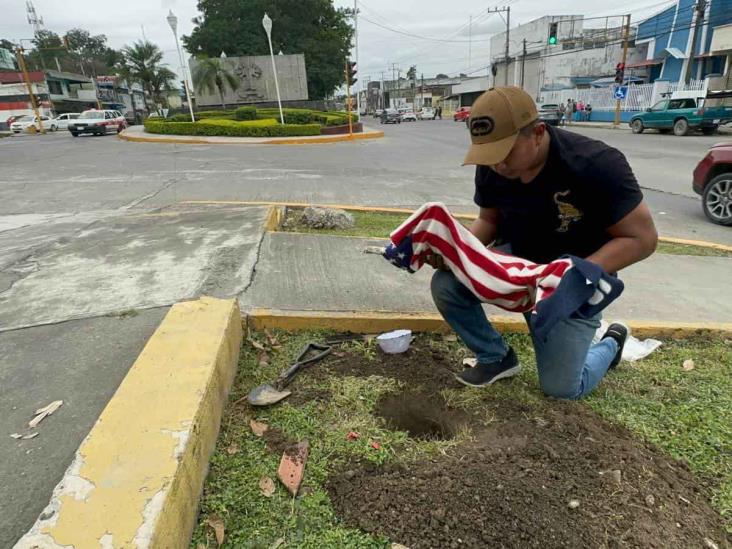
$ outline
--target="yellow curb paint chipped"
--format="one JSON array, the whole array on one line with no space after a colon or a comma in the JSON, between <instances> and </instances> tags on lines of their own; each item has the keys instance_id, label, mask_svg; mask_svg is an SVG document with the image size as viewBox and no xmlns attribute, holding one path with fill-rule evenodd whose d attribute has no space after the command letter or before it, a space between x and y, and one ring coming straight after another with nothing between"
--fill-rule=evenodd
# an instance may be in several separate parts
<instances>
[{"instance_id":1,"label":"yellow curb paint chipped","mask_svg":"<svg viewBox=\"0 0 732 549\"><path fill-rule=\"evenodd\" d=\"M173 144L196 144L219 145L291 145L324 144L382 138L385 134L381 131L372 131L351 135L317 136L282 138L255 138L251 141L244 141L251 138L237 138L214 140L203 138L197 138L193 136L163 137L153 137L161 134L141 135L132 135L124 131L118 134L118 138L126 141L148 143Z\"/></svg>"},{"instance_id":2,"label":"yellow curb paint chipped","mask_svg":"<svg viewBox=\"0 0 732 549\"><path fill-rule=\"evenodd\" d=\"M668 237L659 237L659 240L664 242L703 247L711 248L729 252L732 252L732 246L723 244L706 241L695 240L691 239L683 239Z\"/></svg>"},{"instance_id":3,"label":"yellow curb paint chipped","mask_svg":"<svg viewBox=\"0 0 732 549\"><path fill-rule=\"evenodd\" d=\"M333 329L358 333L373 333L401 329L425 332L446 332L451 329L438 313L424 312L407 313L374 311L297 311L259 308L247 313L247 321L253 329L272 329L276 328L293 331L315 329ZM634 320L626 322L637 337L657 337L682 338L706 334L725 336L732 336L732 323L697 323L665 322L642 320ZM490 322L502 333L526 333L528 329L522 316L489 315Z\"/></svg>"},{"instance_id":4,"label":"yellow curb paint chipped","mask_svg":"<svg viewBox=\"0 0 732 549\"><path fill-rule=\"evenodd\" d=\"M218 432L221 415L236 369L242 336L242 321L236 301L205 297L173 306L147 344L77 452L72 464L54 490L51 501L29 532L16 545L16 549L119 547L154 548L187 547L194 526L198 501Z\"/></svg>"},{"instance_id":5,"label":"yellow curb paint chipped","mask_svg":"<svg viewBox=\"0 0 732 549\"><path fill-rule=\"evenodd\" d=\"M275 231L279 228L284 216L285 212L285 208L281 206L275 205L270 205L267 214L264 225L264 230L270 232Z\"/></svg>"},{"instance_id":6,"label":"yellow curb paint chipped","mask_svg":"<svg viewBox=\"0 0 732 549\"><path fill-rule=\"evenodd\" d=\"M411 313L373 311L360 312L356 311L299 311L268 309L254 309L246 316L250 326L255 329L276 328L293 331L313 329L331 329L359 333L373 333L402 328L420 332L448 332L450 328L438 313L421 312ZM515 318L495 315L489 318L494 326L501 331L524 333L528 330L522 317Z\"/></svg>"}]
</instances>

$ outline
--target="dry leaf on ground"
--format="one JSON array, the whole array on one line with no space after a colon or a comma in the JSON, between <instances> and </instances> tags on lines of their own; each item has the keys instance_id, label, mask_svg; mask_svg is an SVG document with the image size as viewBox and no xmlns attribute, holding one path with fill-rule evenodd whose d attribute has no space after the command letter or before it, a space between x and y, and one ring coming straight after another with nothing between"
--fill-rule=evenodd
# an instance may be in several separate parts
<instances>
[{"instance_id":1,"label":"dry leaf on ground","mask_svg":"<svg viewBox=\"0 0 732 549\"><path fill-rule=\"evenodd\" d=\"M683 362L683 369L687 371L693 370L695 368L695 364L693 359L688 359Z\"/></svg>"},{"instance_id":2,"label":"dry leaf on ground","mask_svg":"<svg viewBox=\"0 0 732 549\"><path fill-rule=\"evenodd\" d=\"M277 339L269 330L265 329L264 331L267 338L271 347L276 348L280 347L281 346L278 340Z\"/></svg>"},{"instance_id":3,"label":"dry leaf on ground","mask_svg":"<svg viewBox=\"0 0 732 549\"><path fill-rule=\"evenodd\" d=\"M250 426L252 433L259 437L263 436L263 435L268 429L268 425L265 423L259 422L253 419L250 422Z\"/></svg>"},{"instance_id":4,"label":"dry leaf on ground","mask_svg":"<svg viewBox=\"0 0 732 549\"><path fill-rule=\"evenodd\" d=\"M63 400L58 400L52 402L46 406L35 411L35 417L28 423L28 427L33 428L37 426L44 418L51 415L63 404Z\"/></svg>"},{"instance_id":5,"label":"dry leaf on ground","mask_svg":"<svg viewBox=\"0 0 732 549\"><path fill-rule=\"evenodd\" d=\"M261 351L258 358L258 363L259 367L267 367L269 364L269 358L268 354L264 351Z\"/></svg>"},{"instance_id":6,"label":"dry leaf on ground","mask_svg":"<svg viewBox=\"0 0 732 549\"><path fill-rule=\"evenodd\" d=\"M457 336L454 334L448 334L443 336L443 340L447 342L456 342L457 340Z\"/></svg>"},{"instance_id":7,"label":"dry leaf on ground","mask_svg":"<svg viewBox=\"0 0 732 549\"><path fill-rule=\"evenodd\" d=\"M223 520L216 515L212 515L207 519L207 523L214 531L217 543L220 547L223 543L225 538L225 529L224 525Z\"/></svg>"},{"instance_id":8,"label":"dry leaf on ground","mask_svg":"<svg viewBox=\"0 0 732 549\"><path fill-rule=\"evenodd\" d=\"M265 351L266 350L265 346L255 340L251 339L248 339L249 343L256 349L261 351Z\"/></svg>"},{"instance_id":9,"label":"dry leaf on ground","mask_svg":"<svg viewBox=\"0 0 732 549\"><path fill-rule=\"evenodd\" d=\"M226 450L229 455L233 455L239 452L239 448L237 444L235 443L231 443L227 448Z\"/></svg>"},{"instance_id":10,"label":"dry leaf on ground","mask_svg":"<svg viewBox=\"0 0 732 549\"><path fill-rule=\"evenodd\" d=\"M270 478L265 476L260 479L259 486L262 494L266 497L270 497L274 494L275 490L275 485L274 480Z\"/></svg>"},{"instance_id":11,"label":"dry leaf on ground","mask_svg":"<svg viewBox=\"0 0 732 549\"><path fill-rule=\"evenodd\" d=\"M270 547L269 549L277 549L282 545L285 543L285 538L283 537L276 539Z\"/></svg>"}]
</instances>

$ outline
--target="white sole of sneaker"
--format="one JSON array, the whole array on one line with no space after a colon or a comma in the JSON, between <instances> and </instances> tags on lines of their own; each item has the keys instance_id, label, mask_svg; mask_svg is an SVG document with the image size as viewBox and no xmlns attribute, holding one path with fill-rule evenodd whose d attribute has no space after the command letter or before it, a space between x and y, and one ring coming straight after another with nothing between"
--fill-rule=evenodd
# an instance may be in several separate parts
<instances>
[{"instance_id":1,"label":"white sole of sneaker","mask_svg":"<svg viewBox=\"0 0 732 549\"><path fill-rule=\"evenodd\" d=\"M486 387L491 385L497 381L501 379L509 378L519 374L522 368L521 364L520 364L504 371L494 377L488 382L481 384L475 384L467 382L461 378L456 373L454 377L457 381L466 386L478 388L482 387Z\"/></svg>"}]
</instances>

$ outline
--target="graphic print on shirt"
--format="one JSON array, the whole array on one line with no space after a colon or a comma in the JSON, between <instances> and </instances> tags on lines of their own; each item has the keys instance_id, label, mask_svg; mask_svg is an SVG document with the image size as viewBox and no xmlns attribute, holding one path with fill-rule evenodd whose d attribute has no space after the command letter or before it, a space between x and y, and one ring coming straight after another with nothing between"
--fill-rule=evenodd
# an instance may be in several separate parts
<instances>
[{"instance_id":1,"label":"graphic print on shirt","mask_svg":"<svg viewBox=\"0 0 732 549\"><path fill-rule=\"evenodd\" d=\"M558 217L560 221L560 225L556 230L556 232L566 232L569 230L571 223L581 220L584 213L572 204L561 199L561 197L565 197L570 193L570 189L562 192L556 192L553 198L558 210Z\"/></svg>"}]
</instances>

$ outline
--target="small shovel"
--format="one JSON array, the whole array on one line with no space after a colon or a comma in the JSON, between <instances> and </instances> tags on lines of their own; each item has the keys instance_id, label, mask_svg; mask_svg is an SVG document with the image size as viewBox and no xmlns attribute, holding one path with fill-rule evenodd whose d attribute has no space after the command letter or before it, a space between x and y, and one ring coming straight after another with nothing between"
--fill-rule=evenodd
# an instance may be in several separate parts
<instances>
[{"instance_id":1,"label":"small shovel","mask_svg":"<svg viewBox=\"0 0 732 549\"><path fill-rule=\"evenodd\" d=\"M291 391L284 389L301 369L318 361L330 354L331 350L331 346L311 342L307 345L289 368L280 374L273 384L264 384L254 388L250 391L247 397L250 404L254 406L266 406L279 402L291 394ZM317 350L318 354L310 358L306 358L307 354Z\"/></svg>"}]
</instances>

